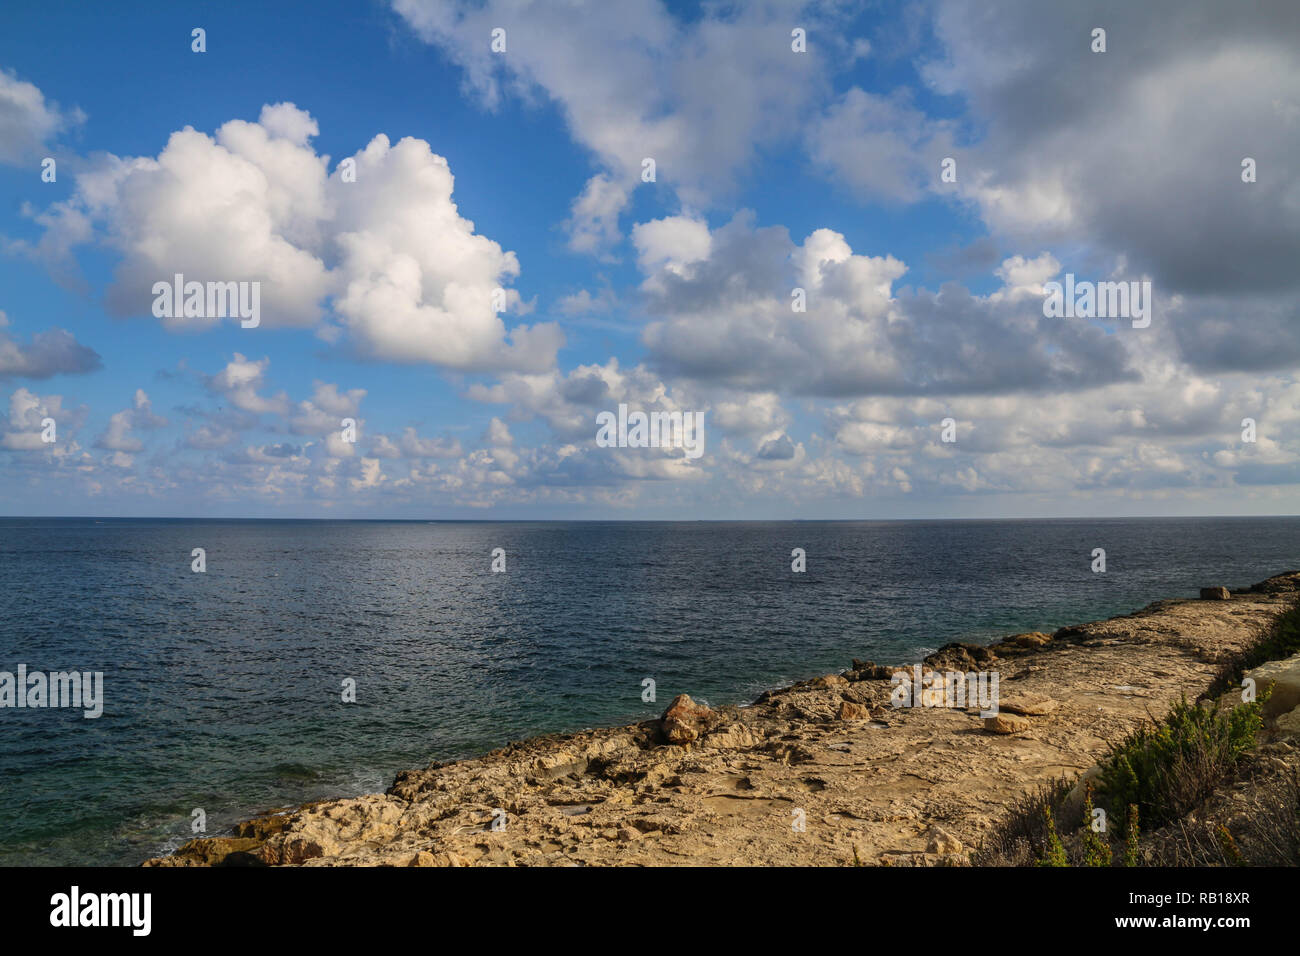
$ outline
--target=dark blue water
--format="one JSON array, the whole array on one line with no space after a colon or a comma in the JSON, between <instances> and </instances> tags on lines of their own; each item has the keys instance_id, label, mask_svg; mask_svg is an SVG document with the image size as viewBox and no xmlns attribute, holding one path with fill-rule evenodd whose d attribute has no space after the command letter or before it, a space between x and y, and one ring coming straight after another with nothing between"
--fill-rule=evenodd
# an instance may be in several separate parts
<instances>
[{"instance_id":1,"label":"dark blue water","mask_svg":"<svg viewBox=\"0 0 1300 956\"><path fill-rule=\"evenodd\" d=\"M0 669L104 671L104 716L88 721L77 711L0 709L0 864L133 864L190 838L190 811L204 808L210 833L269 807L385 789L397 770L479 752L534 734L655 717L679 691L716 704L746 702L768 687L846 667L851 657L904 662L951 640L983 641L1014 631L1044 630L1136 609L1159 597L1192 596L1205 584L1245 585L1300 565L1300 518L778 523L485 523L0 519ZM791 574L790 551L807 549L807 573ZM1094 547L1107 550L1107 574L1089 570ZM191 572L191 549L206 548L207 573ZM491 551L506 549L507 573L491 573ZM357 703L341 702L343 679L357 681ZM642 681L657 681L657 704L642 703Z\"/></svg>"}]
</instances>

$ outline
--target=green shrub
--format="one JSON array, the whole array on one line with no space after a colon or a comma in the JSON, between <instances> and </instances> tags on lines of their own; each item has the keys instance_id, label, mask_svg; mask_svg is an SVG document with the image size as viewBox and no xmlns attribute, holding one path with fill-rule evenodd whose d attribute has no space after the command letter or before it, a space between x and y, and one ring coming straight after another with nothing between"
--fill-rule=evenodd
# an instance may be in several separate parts
<instances>
[{"instance_id":1,"label":"green shrub","mask_svg":"<svg viewBox=\"0 0 1300 956\"><path fill-rule=\"evenodd\" d=\"M1247 866L1246 862L1235 840L1226 825L1219 825L1216 830L1216 836L1224 856L1233 866Z\"/></svg>"},{"instance_id":2,"label":"green shrub","mask_svg":"<svg viewBox=\"0 0 1300 956\"><path fill-rule=\"evenodd\" d=\"M1069 867L1070 865L1065 849L1057 833L1050 808L1044 808L1047 833L1047 847L1045 855L1038 862L1038 866L1049 867Z\"/></svg>"},{"instance_id":3,"label":"green shrub","mask_svg":"<svg viewBox=\"0 0 1300 956\"><path fill-rule=\"evenodd\" d=\"M1048 831L1044 811L1059 806L1074 785L1072 780L1063 775L1035 787L1033 791L1015 797L1001 823L980 839L971 861L978 866L1036 866L1048 847Z\"/></svg>"},{"instance_id":4,"label":"green shrub","mask_svg":"<svg viewBox=\"0 0 1300 956\"><path fill-rule=\"evenodd\" d=\"M1102 765L1100 788L1113 810L1126 812L1129 805L1137 806L1146 825L1158 827L1191 811L1224 780L1231 776L1242 756L1255 747L1255 736L1263 726L1259 700L1224 709L1211 705L1189 704L1184 697L1161 722L1145 725L1113 749Z\"/></svg>"},{"instance_id":5,"label":"green shrub","mask_svg":"<svg viewBox=\"0 0 1300 956\"><path fill-rule=\"evenodd\" d=\"M1137 867L1139 863L1139 811L1137 805L1130 804L1128 810L1124 863L1126 867Z\"/></svg>"},{"instance_id":6,"label":"green shrub","mask_svg":"<svg viewBox=\"0 0 1300 956\"><path fill-rule=\"evenodd\" d=\"M1084 865L1091 867L1109 867L1112 863L1112 853L1108 837L1098 833L1093 828L1094 807L1092 797L1092 787L1089 783L1086 788L1083 815L1083 837Z\"/></svg>"}]
</instances>

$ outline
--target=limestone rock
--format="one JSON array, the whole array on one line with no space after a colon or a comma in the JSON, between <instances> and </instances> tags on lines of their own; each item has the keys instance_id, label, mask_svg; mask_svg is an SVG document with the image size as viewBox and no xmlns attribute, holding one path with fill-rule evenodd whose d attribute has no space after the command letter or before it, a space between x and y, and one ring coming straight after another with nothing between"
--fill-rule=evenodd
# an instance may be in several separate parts
<instances>
[{"instance_id":1,"label":"limestone rock","mask_svg":"<svg viewBox=\"0 0 1300 956\"><path fill-rule=\"evenodd\" d=\"M1010 636L993 644L990 649L997 653L1001 653L1032 650L1042 647L1050 643L1052 639L1051 635L1043 632L1029 632Z\"/></svg>"},{"instance_id":2,"label":"limestone rock","mask_svg":"<svg viewBox=\"0 0 1300 956\"><path fill-rule=\"evenodd\" d=\"M1230 599L1231 595L1230 591L1225 587L1220 586L1200 588L1200 598L1203 600L1226 600Z\"/></svg>"},{"instance_id":3,"label":"limestone rock","mask_svg":"<svg viewBox=\"0 0 1300 956\"><path fill-rule=\"evenodd\" d=\"M815 679L812 683L814 687L823 689L840 687L850 682L842 675L830 674Z\"/></svg>"},{"instance_id":4,"label":"limestone rock","mask_svg":"<svg viewBox=\"0 0 1300 956\"><path fill-rule=\"evenodd\" d=\"M330 855L337 853L340 848L336 840L318 833L293 834L281 840L270 841L262 846L257 852L257 856L266 864L275 866L300 864L308 860Z\"/></svg>"},{"instance_id":5,"label":"limestone rock","mask_svg":"<svg viewBox=\"0 0 1300 956\"><path fill-rule=\"evenodd\" d=\"M880 695L864 682L859 682L842 689L840 693L843 699L858 704L871 705Z\"/></svg>"},{"instance_id":6,"label":"limestone rock","mask_svg":"<svg viewBox=\"0 0 1300 956\"><path fill-rule=\"evenodd\" d=\"M990 648L973 644L958 642L951 642L942 646L939 650L924 658L924 663L935 670L956 671L966 672L984 670L997 659L996 655Z\"/></svg>"},{"instance_id":7,"label":"limestone rock","mask_svg":"<svg viewBox=\"0 0 1300 956\"><path fill-rule=\"evenodd\" d=\"M685 744L699 739L716 723L717 715L709 707L695 703L689 695L682 694L675 697L663 715L660 724L663 735L668 742L674 744Z\"/></svg>"},{"instance_id":8,"label":"limestone rock","mask_svg":"<svg viewBox=\"0 0 1300 956\"><path fill-rule=\"evenodd\" d=\"M293 814L285 812L278 812L269 814L236 824L234 828L235 835L242 838L252 838L261 841L288 828L294 819ZM320 805L318 803L308 804L298 810L304 810Z\"/></svg>"},{"instance_id":9,"label":"limestone rock","mask_svg":"<svg viewBox=\"0 0 1300 956\"><path fill-rule=\"evenodd\" d=\"M1065 797L1058 815L1058 822L1063 825L1070 826L1081 819L1087 792L1089 785L1093 788L1095 801L1102 771L1102 767L1098 764L1086 770Z\"/></svg>"},{"instance_id":10,"label":"limestone rock","mask_svg":"<svg viewBox=\"0 0 1300 956\"><path fill-rule=\"evenodd\" d=\"M1245 676L1255 681L1257 693L1262 695L1263 691L1271 685L1273 691L1262 707L1262 712L1266 718L1285 714L1296 709L1300 704L1300 653L1285 659L1270 661L1247 672Z\"/></svg>"},{"instance_id":11,"label":"limestone rock","mask_svg":"<svg viewBox=\"0 0 1300 956\"><path fill-rule=\"evenodd\" d=\"M448 852L434 853L422 850L412 856L406 866L412 867L464 867L469 865L467 861L456 853Z\"/></svg>"},{"instance_id":12,"label":"limestone rock","mask_svg":"<svg viewBox=\"0 0 1300 956\"><path fill-rule=\"evenodd\" d=\"M200 865L213 866L260 866L262 861L253 854L262 841L256 838L240 837L214 837L196 839L186 843L177 850L177 854L191 858Z\"/></svg>"},{"instance_id":13,"label":"limestone rock","mask_svg":"<svg viewBox=\"0 0 1300 956\"><path fill-rule=\"evenodd\" d=\"M838 718L846 721L867 719L871 714L870 709L858 703L851 702L846 700L842 702L839 709Z\"/></svg>"},{"instance_id":14,"label":"limestone rock","mask_svg":"<svg viewBox=\"0 0 1300 956\"><path fill-rule=\"evenodd\" d=\"M711 732L705 739L704 745L713 749L722 749L727 748L744 749L756 746L762 741L751 730L742 723L734 723L721 730Z\"/></svg>"},{"instance_id":15,"label":"limestone rock","mask_svg":"<svg viewBox=\"0 0 1300 956\"><path fill-rule=\"evenodd\" d=\"M938 825L932 825L929 830L929 838L925 853L945 855L962 853L963 845L959 839Z\"/></svg>"},{"instance_id":16,"label":"limestone rock","mask_svg":"<svg viewBox=\"0 0 1300 956\"><path fill-rule=\"evenodd\" d=\"M1058 705L1056 701L1043 695L1033 694L1019 694L1012 696L998 699L998 710L1026 716L1039 716L1049 714L1056 710Z\"/></svg>"},{"instance_id":17,"label":"limestone rock","mask_svg":"<svg viewBox=\"0 0 1300 956\"><path fill-rule=\"evenodd\" d=\"M1300 576L1294 570L1277 575L1256 584L1245 590L1250 593L1265 595L1272 595L1290 593L1300 590Z\"/></svg>"},{"instance_id":18,"label":"limestone rock","mask_svg":"<svg viewBox=\"0 0 1300 956\"><path fill-rule=\"evenodd\" d=\"M1300 736L1300 708L1281 715L1276 719L1276 728L1278 732L1290 736Z\"/></svg>"},{"instance_id":19,"label":"limestone rock","mask_svg":"<svg viewBox=\"0 0 1300 956\"><path fill-rule=\"evenodd\" d=\"M984 719L984 729L988 732L996 734L1005 735L1020 733L1029 730L1032 725L1031 721L1026 717L1010 713L1000 712Z\"/></svg>"},{"instance_id":20,"label":"limestone rock","mask_svg":"<svg viewBox=\"0 0 1300 956\"><path fill-rule=\"evenodd\" d=\"M890 680L894 672L904 668L878 665L871 661L862 661L855 658L852 662L852 669L847 673L857 675L848 679L861 681L870 680Z\"/></svg>"}]
</instances>

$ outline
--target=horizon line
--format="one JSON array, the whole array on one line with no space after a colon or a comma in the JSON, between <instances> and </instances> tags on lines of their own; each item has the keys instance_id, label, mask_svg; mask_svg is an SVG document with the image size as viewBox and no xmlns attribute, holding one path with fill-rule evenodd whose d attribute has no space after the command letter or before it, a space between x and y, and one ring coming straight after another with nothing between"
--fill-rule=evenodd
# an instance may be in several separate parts
<instances>
[{"instance_id":1,"label":"horizon line","mask_svg":"<svg viewBox=\"0 0 1300 956\"><path fill-rule=\"evenodd\" d=\"M868 517L800 518L490 518L311 517L214 516L172 515L21 515L3 514L0 520L121 521L209 521L316 522L433 523L654 523L659 524L682 523L834 523L851 522L872 523L1014 521L1059 521L1076 520L1099 521L1140 520L1281 519L1300 518L1297 514L1205 514L1093 516L1085 515L872 518Z\"/></svg>"}]
</instances>

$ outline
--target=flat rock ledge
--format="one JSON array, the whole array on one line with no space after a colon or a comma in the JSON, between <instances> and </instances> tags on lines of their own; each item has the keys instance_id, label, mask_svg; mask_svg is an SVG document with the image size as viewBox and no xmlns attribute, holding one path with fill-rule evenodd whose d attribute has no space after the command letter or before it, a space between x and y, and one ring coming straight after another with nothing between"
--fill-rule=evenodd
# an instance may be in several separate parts
<instances>
[{"instance_id":1,"label":"flat rock ledge","mask_svg":"<svg viewBox=\"0 0 1300 956\"><path fill-rule=\"evenodd\" d=\"M893 673L907 668L854 660L850 669L765 693L752 706L711 708L679 694L659 719L622 727L532 738L475 758L400 773L388 792L285 809L241 823L229 835L191 840L171 855L148 860L146 866L800 865L947 865L960 862L1013 799L1050 780L1091 770L1113 742L1184 695L1194 698L1207 687L1221 663L1268 632L1300 598L1300 572L1290 572L1238 591L1208 587L1199 600L1163 600L1132 614L1044 633L1014 635L990 646L950 643L926 659L925 668L941 672L992 671L1000 676L1000 711L982 716L977 706L892 707ZM1260 683L1274 686L1270 733L1300 735L1300 696L1299 656L1251 671Z\"/></svg>"}]
</instances>

